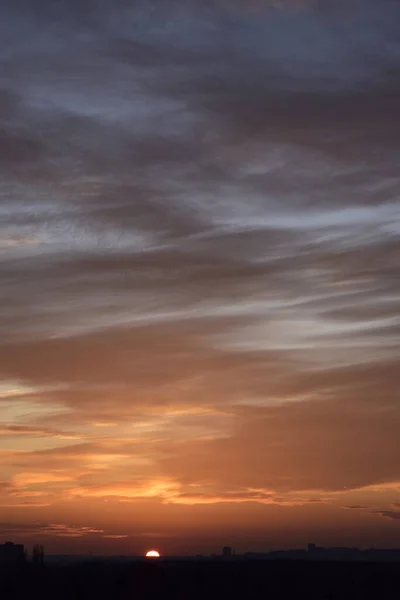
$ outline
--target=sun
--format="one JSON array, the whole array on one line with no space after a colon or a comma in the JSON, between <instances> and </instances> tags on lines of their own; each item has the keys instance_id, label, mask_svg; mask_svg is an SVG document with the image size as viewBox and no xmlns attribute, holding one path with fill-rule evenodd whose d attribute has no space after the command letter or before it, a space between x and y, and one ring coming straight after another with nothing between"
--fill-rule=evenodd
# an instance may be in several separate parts
<instances>
[{"instance_id":1,"label":"sun","mask_svg":"<svg viewBox=\"0 0 400 600\"><path fill-rule=\"evenodd\" d=\"M158 551L154 550L151 550L146 553L146 557L151 558L155 558L160 557L160 555Z\"/></svg>"}]
</instances>

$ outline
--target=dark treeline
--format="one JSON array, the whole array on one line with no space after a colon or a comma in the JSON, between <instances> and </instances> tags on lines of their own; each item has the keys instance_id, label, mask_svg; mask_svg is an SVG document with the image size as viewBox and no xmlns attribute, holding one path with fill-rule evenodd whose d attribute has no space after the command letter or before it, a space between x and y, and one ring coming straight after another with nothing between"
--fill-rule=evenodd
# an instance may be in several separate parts
<instances>
[{"instance_id":1,"label":"dark treeline","mask_svg":"<svg viewBox=\"0 0 400 600\"><path fill-rule=\"evenodd\" d=\"M287 561L261 561L231 562L205 561L199 562L159 561L154 562L110 563L85 563L66 566L40 566L27 563L21 570L13 572L3 572L0 577L0 598L10 600L37 598L41 600L137 600L174 599L191 600L210 599L226 600L237 598L245 600L259 599L308 600L383 600L400 598L400 563L343 563Z\"/></svg>"}]
</instances>

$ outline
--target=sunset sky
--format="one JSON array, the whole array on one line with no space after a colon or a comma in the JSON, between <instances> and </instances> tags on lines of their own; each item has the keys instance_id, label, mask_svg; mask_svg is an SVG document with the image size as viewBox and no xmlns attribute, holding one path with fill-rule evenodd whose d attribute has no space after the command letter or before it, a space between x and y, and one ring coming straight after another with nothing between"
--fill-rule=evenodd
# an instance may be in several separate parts
<instances>
[{"instance_id":1,"label":"sunset sky","mask_svg":"<svg viewBox=\"0 0 400 600\"><path fill-rule=\"evenodd\" d=\"M301 547L307 544L400 547L400 33L400 4L394 0L356 0L271 3L266 0L113 0L5 0L0 7L0 542L43 543L47 553L141 554L153 546L164 554L209 553L229 544L241 551Z\"/></svg>"}]
</instances>

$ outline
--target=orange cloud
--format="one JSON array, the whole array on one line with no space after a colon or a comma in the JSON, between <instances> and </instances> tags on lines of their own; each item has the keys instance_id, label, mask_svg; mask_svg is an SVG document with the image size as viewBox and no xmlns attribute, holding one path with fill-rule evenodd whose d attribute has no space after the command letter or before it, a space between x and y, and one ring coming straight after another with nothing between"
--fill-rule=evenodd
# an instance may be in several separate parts
<instances>
[{"instance_id":1,"label":"orange cloud","mask_svg":"<svg viewBox=\"0 0 400 600\"><path fill-rule=\"evenodd\" d=\"M61 474L41 472L28 472L24 473L19 473L14 476L12 482L14 486L21 487L30 486L38 484L44 484L73 481L73 477L65 474Z\"/></svg>"}]
</instances>

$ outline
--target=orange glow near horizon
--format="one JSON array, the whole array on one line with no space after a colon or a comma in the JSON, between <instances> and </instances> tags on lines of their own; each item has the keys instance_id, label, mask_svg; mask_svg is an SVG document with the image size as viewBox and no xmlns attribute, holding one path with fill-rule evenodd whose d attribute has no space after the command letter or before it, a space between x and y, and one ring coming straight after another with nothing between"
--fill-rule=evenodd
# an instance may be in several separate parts
<instances>
[{"instance_id":1,"label":"orange glow near horizon","mask_svg":"<svg viewBox=\"0 0 400 600\"><path fill-rule=\"evenodd\" d=\"M159 558L160 556L159 552L155 550L151 550L146 553L146 558Z\"/></svg>"}]
</instances>

